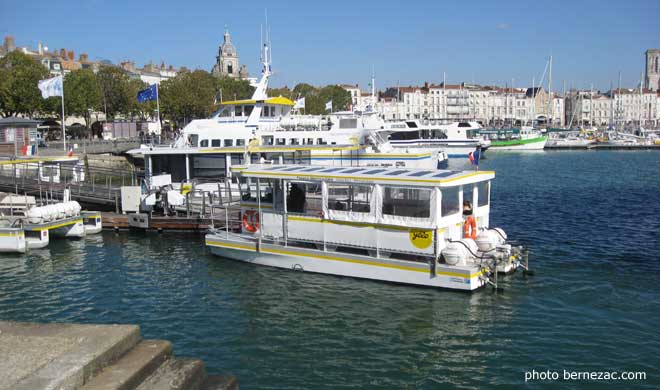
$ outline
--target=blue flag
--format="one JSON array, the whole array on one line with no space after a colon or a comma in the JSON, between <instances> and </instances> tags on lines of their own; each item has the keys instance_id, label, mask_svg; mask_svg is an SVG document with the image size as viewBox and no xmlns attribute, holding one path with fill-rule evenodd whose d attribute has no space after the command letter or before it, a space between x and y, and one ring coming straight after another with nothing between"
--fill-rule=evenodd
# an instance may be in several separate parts
<instances>
[{"instance_id":1,"label":"blue flag","mask_svg":"<svg viewBox=\"0 0 660 390\"><path fill-rule=\"evenodd\" d=\"M157 100L158 98L158 91L157 84L152 84L154 85L151 85L147 88L138 92L137 96L137 100L142 103L148 101L153 100Z\"/></svg>"}]
</instances>

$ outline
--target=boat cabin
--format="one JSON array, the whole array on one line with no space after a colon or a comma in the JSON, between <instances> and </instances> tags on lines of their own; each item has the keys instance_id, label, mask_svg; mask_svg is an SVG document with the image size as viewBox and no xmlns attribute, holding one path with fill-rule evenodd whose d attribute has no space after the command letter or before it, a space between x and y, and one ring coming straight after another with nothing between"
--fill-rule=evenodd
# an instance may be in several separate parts
<instances>
[{"instance_id":1,"label":"boat cabin","mask_svg":"<svg viewBox=\"0 0 660 390\"><path fill-rule=\"evenodd\" d=\"M233 168L234 174L238 178L241 197L242 233L290 245L298 243L313 244L325 250L346 249L368 251L376 256L408 256L437 257L449 240L460 240L463 236L464 213L471 212L479 228L489 227L490 195L490 184L495 175L493 171L461 171L358 167L340 167L285 165L252 165Z\"/></svg>"}]
</instances>

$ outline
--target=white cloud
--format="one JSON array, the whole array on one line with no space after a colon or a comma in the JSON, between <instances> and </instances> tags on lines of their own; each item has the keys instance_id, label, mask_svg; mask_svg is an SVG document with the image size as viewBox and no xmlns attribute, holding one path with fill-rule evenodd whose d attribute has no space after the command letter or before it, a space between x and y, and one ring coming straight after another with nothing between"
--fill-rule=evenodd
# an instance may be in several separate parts
<instances>
[{"instance_id":1,"label":"white cloud","mask_svg":"<svg viewBox=\"0 0 660 390\"><path fill-rule=\"evenodd\" d=\"M504 30L502 29L507 29L511 28L511 25L507 23L501 23L496 25L496 28L499 29Z\"/></svg>"}]
</instances>

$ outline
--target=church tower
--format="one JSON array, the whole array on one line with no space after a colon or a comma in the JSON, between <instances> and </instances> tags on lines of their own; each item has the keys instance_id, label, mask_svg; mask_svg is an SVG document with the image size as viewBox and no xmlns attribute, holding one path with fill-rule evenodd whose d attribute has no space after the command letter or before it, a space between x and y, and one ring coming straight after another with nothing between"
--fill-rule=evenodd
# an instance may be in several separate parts
<instances>
[{"instance_id":1,"label":"church tower","mask_svg":"<svg viewBox=\"0 0 660 390\"><path fill-rule=\"evenodd\" d=\"M213 68L212 73L217 76L223 76L233 78L239 78L243 79L248 77L246 65L239 67L239 57L235 47L231 42L231 38L227 29L224 34L224 42L220 45L216 59L216 63Z\"/></svg>"},{"instance_id":2,"label":"church tower","mask_svg":"<svg viewBox=\"0 0 660 390\"><path fill-rule=\"evenodd\" d=\"M646 68L645 87L654 91L660 90L660 49L650 49L646 51Z\"/></svg>"}]
</instances>

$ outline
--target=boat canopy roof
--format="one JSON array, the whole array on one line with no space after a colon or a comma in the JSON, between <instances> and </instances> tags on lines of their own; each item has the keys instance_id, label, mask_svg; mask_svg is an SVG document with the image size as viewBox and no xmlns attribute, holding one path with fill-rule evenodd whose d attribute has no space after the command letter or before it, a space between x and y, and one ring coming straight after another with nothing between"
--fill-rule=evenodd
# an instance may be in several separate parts
<instances>
[{"instance_id":1,"label":"boat canopy roof","mask_svg":"<svg viewBox=\"0 0 660 390\"><path fill-rule=\"evenodd\" d=\"M252 165L231 168L233 172L244 177L250 177L272 179L283 179L309 181L346 182L358 182L395 185L404 185L408 187L451 187L491 180L495 177L495 171L468 171L434 170L370 167L343 167L321 166L291 165Z\"/></svg>"},{"instance_id":2,"label":"boat canopy roof","mask_svg":"<svg viewBox=\"0 0 660 390\"><path fill-rule=\"evenodd\" d=\"M295 103L291 100L282 96L276 97L268 98L264 100L257 100L251 99L228 101L223 101L218 104L222 106L233 105L247 105L259 103L263 103L273 105L295 106Z\"/></svg>"}]
</instances>

